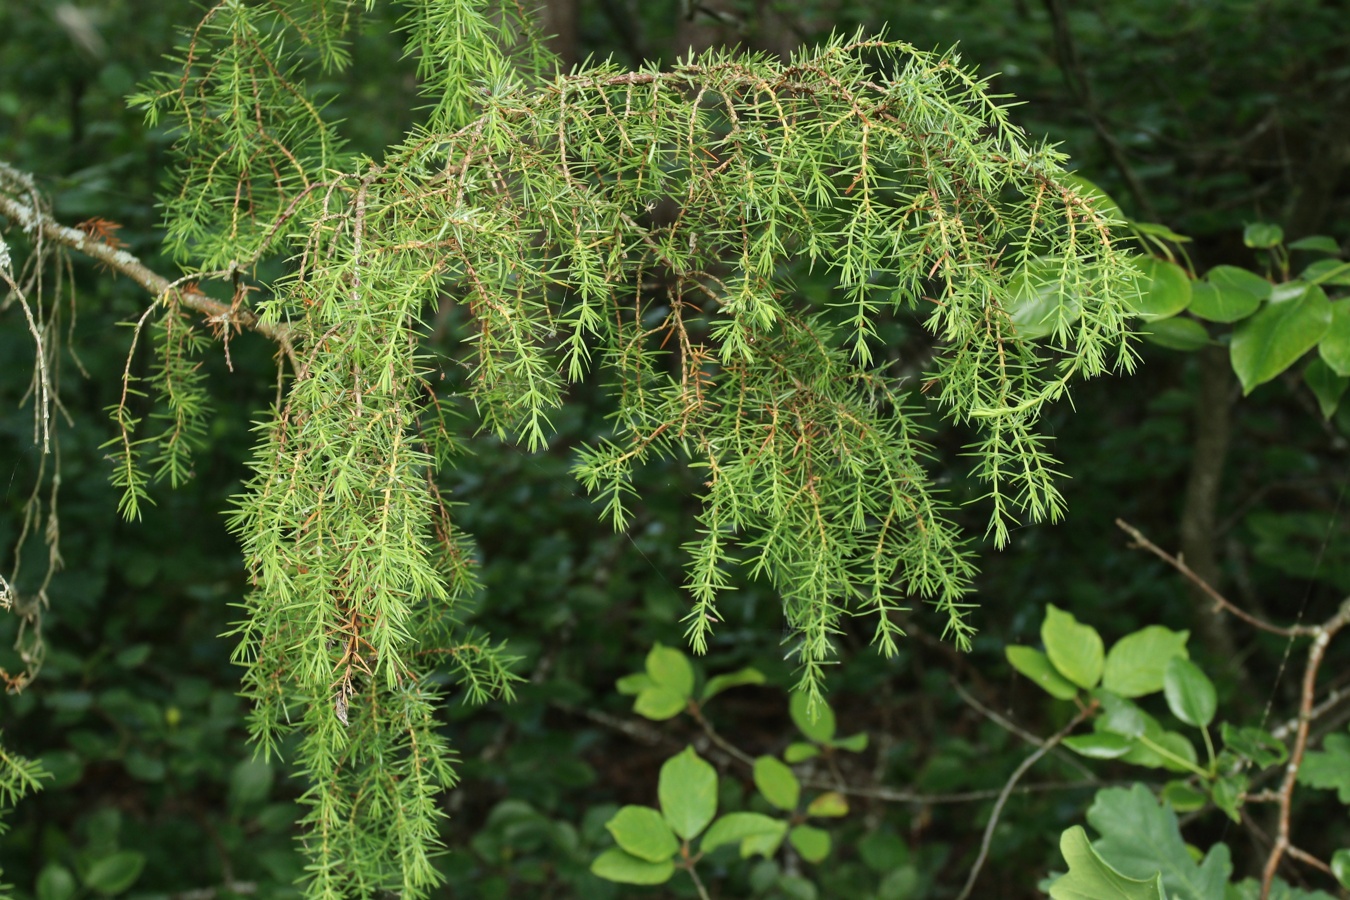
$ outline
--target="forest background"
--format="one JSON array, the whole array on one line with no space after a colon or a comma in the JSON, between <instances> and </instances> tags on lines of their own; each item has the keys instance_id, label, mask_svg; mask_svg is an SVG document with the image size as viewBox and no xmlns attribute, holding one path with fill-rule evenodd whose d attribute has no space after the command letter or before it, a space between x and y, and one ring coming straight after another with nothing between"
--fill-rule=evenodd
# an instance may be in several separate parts
<instances>
[{"instance_id":1,"label":"forest background","mask_svg":"<svg viewBox=\"0 0 1350 900\"><path fill-rule=\"evenodd\" d=\"M1007 645L1036 644L1047 604L1068 610L1111 640L1151 624L1192 631L1191 656L1213 677L1224 716L1272 728L1299 707L1302 648L1221 614L1172 567L1134 547L1114 521L1126 520L1247 611L1279 623L1323 622L1350 591L1350 526L1344 513L1350 412L1321 404L1297 366L1244 396L1224 345L1181 350L1143 342L1136 374L1081 383L1045 417L1067 474L1065 520L1016 530L1007 549L980 546L972 650L959 653L920 610L904 616L898 656L883 660L847 622L826 689L841 735L868 734L861 753L839 752L801 777L848 788L849 814L829 822L834 850L820 863L727 864L717 896L950 897L962 890L998 792L1032 748L1025 735L1048 737L1070 717L1006 662ZM246 577L222 513L244 478L254 419L275 397L270 342L246 332L205 357L216 414L190 480L177 490L157 489L140 522L122 521L105 451L130 335L117 325L141 315L146 299L140 287L76 257L77 304L65 313L75 357L63 358L60 472L61 557L40 626L48 648L38 680L0 701L5 746L42 761L54 778L10 814L0 862L19 895L64 899L52 869L75 871L85 892L183 896L286 896L302 870L291 833L299 790L284 764L253 761L227 632ZM734 43L775 54L860 27L933 49L959 45L961 58L1021 103L1010 115L1029 135L1061 144L1076 171L1107 190L1128 216L1191 238L1182 246L1196 274L1224 264L1266 273L1272 259L1246 226L1278 223L1288 242L1313 235L1350 236L1350 29L1337 2L710 2L706 4L576 0L547 7L542 23L564 63L611 55L626 67ZM578 447L606 430L604 397L579 387L542 453L465 431L472 451L446 476L482 567L471 622L518 655L516 700L450 707L447 730L461 761L443 836L453 853L439 861L457 897L694 896L690 881L649 888L615 885L589 872L617 805L653 803L660 765L690 743L723 771L727 804L744 803L756 781L696 718L649 722L614 687L658 645L685 647L684 557L700 475L669 461L645 467L632 522L617 535L571 474ZM199 15L192 3L109 2L88 6L14 0L0 8L0 160L35 176L62 223L115 222L115 240L170 278L157 202L172 139L124 102ZM794 738L781 606L767 584L748 580L721 606L722 621L700 665L708 675L754 667L765 679L724 693L709 711L718 738L751 757L781 752ZM1002 810L978 896L1032 898L1043 875L1062 868L1057 836L1082 819L1096 789L1136 777L1124 765L1082 765L1064 752L1047 756ZM357 149L376 155L408 129L422 100L386 8L385 25L359 34L329 110ZM30 339L15 304L0 312L0 551L18 547L30 490L50 488L51 468L32 441ZM1276 824L1257 808L1240 824L1211 809L1186 823L1192 844L1232 843L1238 876L1259 875ZM1350 823L1334 795L1308 791L1295 811L1315 858L1350 846ZM955 427L940 436L932 466L979 534L985 517ZM925 336L898 321L881 323L881 337L895 360L923 355ZM1323 664L1319 701L1350 685L1350 651L1341 642ZM1344 732L1350 703L1320 706L1312 745ZM453 358L460 322L450 308L432 321L429 343ZM25 542L18 591L45 577L47 547ZM1281 874L1308 889L1335 890L1325 873L1295 868ZM136 864L92 881L89 867L108 859ZM7 647L20 625L11 615L0 626ZM803 292L828 289L801 276Z\"/></svg>"}]
</instances>

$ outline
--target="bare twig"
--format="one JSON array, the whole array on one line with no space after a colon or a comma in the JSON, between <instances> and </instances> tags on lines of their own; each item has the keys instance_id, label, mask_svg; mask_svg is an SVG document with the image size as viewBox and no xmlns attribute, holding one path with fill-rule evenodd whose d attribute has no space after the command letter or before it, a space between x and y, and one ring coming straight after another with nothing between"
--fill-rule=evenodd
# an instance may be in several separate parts
<instances>
[{"instance_id":1,"label":"bare twig","mask_svg":"<svg viewBox=\"0 0 1350 900\"><path fill-rule=\"evenodd\" d=\"M950 682L958 695L965 703L996 724L1036 747L1044 747L1045 741L1014 723L1010 720L985 706L966 690L960 683L954 679ZM1096 781L1095 774L1077 758L1056 750L1060 758L1083 774L1089 781Z\"/></svg>"},{"instance_id":2,"label":"bare twig","mask_svg":"<svg viewBox=\"0 0 1350 900\"><path fill-rule=\"evenodd\" d=\"M163 298L174 289L171 282L148 267L133 255L74 228L63 226L43 210L0 191L0 214L14 221L26 232L39 232L46 238L77 251L130 278L155 297ZM214 323L250 329L276 342L291 356L290 330L287 326L264 323L252 312L244 309L232 309L230 305L197 292L178 288L178 302L204 315Z\"/></svg>"},{"instance_id":3,"label":"bare twig","mask_svg":"<svg viewBox=\"0 0 1350 900\"><path fill-rule=\"evenodd\" d=\"M1278 626L1253 616L1228 600L1186 565L1184 561L1167 553L1149 540L1137 529L1121 519L1116 519L1116 525L1128 534L1135 542L1135 546L1146 550L1163 560L1192 582L1214 602L1216 607L1225 610L1255 628L1284 637L1315 636L1321 626L1302 625L1286 627Z\"/></svg>"},{"instance_id":4,"label":"bare twig","mask_svg":"<svg viewBox=\"0 0 1350 900\"><path fill-rule=\"evenodd\" d=\"M1002 810L1018 781L1031 767L1057 745L1094 712L1096 706L1095 702L1081 710L1061 729L1045 741L1016 768L998 796L983 835L979 853L962 891L956 900L965 900L969 897L986 859L992 842L993 834Z\"/></svg>"},{"instance_id":5,"label":"bare twig","mask_svg":"<svg viewBox=\"0 0 1350 900\"><path fill-rule=\"evenodd\" d=\"M1299 718L1283 782L1279 791L1279 809L1277 834L1264 868L1260 898L1264 900L1268 897L1282 857L1287 853L1292 857L1308 863L1310 856L1293 847L1290 840L1292 800L1298 774L1306 752L1316 690L1316 679L1328 645L1337 633L1350 624L1350 596L1342 602L1337 613L1323 624L1308 627L1314 638L1310 648L1302 685Z\"/></svg>"}]
</instances>

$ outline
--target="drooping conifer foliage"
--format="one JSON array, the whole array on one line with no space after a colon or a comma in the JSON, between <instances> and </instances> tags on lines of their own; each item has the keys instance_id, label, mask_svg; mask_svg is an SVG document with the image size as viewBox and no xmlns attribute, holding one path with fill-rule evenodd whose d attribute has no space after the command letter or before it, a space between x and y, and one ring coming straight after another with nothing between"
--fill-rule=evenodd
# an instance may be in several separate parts
<instances>
[{"instance_id":1,"label":"drooping conifer foliage","mask_svg":"<svg viewBox=\"0 0 1350 900\"><path fill-rule=\"evenodd\" d=\"M638 72L603 64L560 75L513 2L426 0L408 3L405 29L430 105L421 123L378 161L344 151L343 124L328 120L305 80L348 61L343 43L362 16L355 3L228 1L212 6L138 102L177 131L176 164L164 196L168 242L189 275L158 298L162 435L118 410L118 479L133 517L153 477L177 477L208 410L195 364L201 335L180 301L185 282L224 277L235 283L235 305L210 319L219 336L253 323L277 340L284 375L277 405L260 425L252 475L229 513L253 582L235 632L254 738L267 753L298 734L310 896L424 895L435 883L440 793L454 782L453 753L436 715L452 694L510 695L512 677L502 648L460 626L455 605L473 586L472 552L435 480L458 451L423 339L425 313L448 301L466 312L467 405L485 428L539 450L571 385L593 378L617 398L612 435L581 453L575 472L619 528L630 513L633 468L654 457L679 458L702 473L701 507L688 545L689 641L703 649L731 568L744 565L779 591L803 688L817 692L840 616L869 615L883 653L901 636L893 612L914 598L932 607L958 646L973 632L966 596L973 563L925 469L925 416L946 416L968 429L999 545L1017 517L1054 518L1062 507L1037 417L1074 379L1130 364L1125 303L1133 272L1105 217L1065 174L1054 149L1030 144L956 56L927 54L895 40L841 37L787 60L713 53ZM912 316L932 333L934 354L905 378L877 354L879 317ZM784 275L793 258L831 273L838 285L827 304L807 303ZM253 283L264 260L284 260L286 276Z\"/></svg>"}]
</instances>

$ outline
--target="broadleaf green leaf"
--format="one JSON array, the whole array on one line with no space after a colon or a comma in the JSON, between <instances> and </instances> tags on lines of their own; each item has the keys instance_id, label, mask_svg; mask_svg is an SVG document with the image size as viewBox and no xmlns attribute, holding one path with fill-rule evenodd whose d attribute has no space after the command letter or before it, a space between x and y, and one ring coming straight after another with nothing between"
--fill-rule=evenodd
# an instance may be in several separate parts
<instances>
[{"instance_id":1,"label":"broadleaf green leaf","mask_svg":"<svg viewBox=\"0 0 1350 900\"><path fill-rule=\"evenodd\" d=\"M145 863L145 855L139 852L130 850L116 852L98 859L90 865L83 878L85 886L97 893L107 896L118 894L127 890L138 880Z\"/></svg>"},{"instance_id":2,"label":"broadleaf green leaf","mask_svg":"<svg viewBox=\"0 0 1350 900\"><path fill-rule=\"evenodd\" d=\"M1258 222L1247 225L1244 230L1243 237L1246 246L1255 249L1267 249L1278 245L1283 239L1283 231L1280 226L1270 223L1262 223Z\"/></svg>"},{"instance_id":3,"label":"broadleaf green leaf","mask_svg":"<svg viewBox=\"0 0 1350 900\"><path fill-rule=\"evenodd\" d=\"M50 862L41 870L36 883L36 894L37 900L68 900L76 894L77 884L74 875L65 867L55 862Z\"/></svg>"},{"instance_id":4,"label":"broadleaf green leaf","mask_svg":"<svg viewBox=\"0 0 1350 900\"><path fill-rule=\"evenodd\" d=\"M723 691L735 687L749 685L760 685L765 683L765 677L758 669L747 667L734 672L717 675L709 679L705 685L701 694L701 699L704 703Z\"/></svg>"},{"instance_id":5,"label":"broadleaf green leaf","mask_svg":"<svg viewBox=\"0 0 1350 900\"><path fill-rule=\"evenodd\" d=\"M1048 657L1057 670L1070 682L1085 689L1093 689L1101 678L1104 664L1104 649L1102 640L1095 628L1078 622L1074 616L1052 605L1047 605L1045 618L1041 630L1041 636Z\"/></svg>"},{"instance_id":6,"label":"broadleaf green leaf","mask_svg":"<svg viewBox=\"0 0 1350 900\"><path fill-rule=\"evenodd\" d=\"M1318 345L1320 358L1339 376L1350 376L1350 299L1343 299L1332 304L1332 318L1330 327Z\"/></svg>"},{"instance_id":7,"label":"broadleaf green leaf","mask_svg":"<svg viewBox=\"0 0 1350 900\"><path fill-rule=\"evenodd\" d=\"M1082 826L1074 826L1061 834L1060 850L1068 866L1068 872L1054 881L1049 890L1051 900L1166 900L1159 873L1143 879L1132 878L1117 871L1095 851Z\"/></svg>"},{"instance_id":8,"label":"broadleaf green leaf","mask_svg":"<svg viewBox=\"0 0 1350 900\"><path fill-rule=\"evenodd\" d=\"M1298 783L1314 788L1337 791L1339 803L1350 805L1350 735L1341 732L1328 735L1323 742L1323 750L1306 752L1298 774Z\"/></svg>"},{"instance_id":9,"label":"broadleaf green leaf","mask_svg":"<svg viewBox=\"0 0 1350 900\"><path fill-rule=\"evenodd\" d=\"M663 721L677 716L688 707L688 697L663 685L654 685L640 690L634 703L634 711L646 718L655 721Z\"/></svg>"},{"instance_id":10,"label":"broadleaf green leaf","mask_svg":"<svg viewBox=\"0 0 1350 900\"><path fill-rule=\"evenodd\" d=\"M1169 660L1165 673L1164 692L1169 708L1176 717L1187 724L1197 727L1205 727L1212 721L1217 707L1217 696L1213 683L1198 666L1183 657L1175 656Z\"/></svg>"},{"instance_id":11,"label":"broadleaf green leaf","mask_svg":"<svg viewBox=\"0 0 1350 900\"><path fill-rule=\"evenodd\" d=\"M819 755L821 751L819 745L805 742L793 742L784 750L783 757L790 764L796 764Z\"/></svg>"},{"instance_id":12,"label":"broadleaf green leaf","mask_svg":"<svg viewBox=\"0 0 1350 900\"><path fill-rule=\"evenodd\" d=\"M1185 271L1174 263L1154 257L1144 257L1136 261L1142 274L1139 282L1140 292L1137 297L1127 294L1127 300L1138 315L1147 322L1171 317L1186 309L1191 299L1191 280Z\"/></svg>"},{"instance_id":13,"label":"broadleaf green leaf","mask_svg":"<svg viewBox=\"0 0 1350 900\"><path fill-rule=\"evenodd\" d=\"M825 744L832 740L836 731L836 723L834 713L826 702L819 700L812 706L809 696L802 692L793 692L790 698L789 711L794 724L808 739L820 744Z\"/></svg>"},{"instance_id":14,"label":"broadleaf green leaf","mask_svg":"<svg viewBox=\"0 0 1350 900\"><path fill-rule=\"evenodd\" d=\"M1201 323L1189 318L1178 317L1146 322L1139 328L1139 332L1146 341L1166 348L1183 352L1192 352L1208 345L1211 340L1209 333Z\"/></svg>"},{"instance_id":15,"label":"broadleaf green leaf","mask_svg":"<svg viewBox=\"0 0 1350 900\"><path fill-rule=\"evenodd\" d=\"M1061 742L1071 750L1085 757L1097 759L1117 759L1127 754L1134 745L1134 740L1115 733L1103 731L1088 734L1068 736Z\"/></svg>"},{"instance_id":16,"label":"broadleaf green leaf","mask_svg":"<svg viewBox=\"0 0 1350 900\"><path fill-rule=\"evenodd\" d=\"M1283 764L1288 759L1288 750L1285 743L1263 729L1252 727L1237 728L1226 722L1221 725L1221 736L1227 749L1250 760L1260 768Z\"/></svg>"},{"instance_id":17,"label":"broadleaf green leaf","mask_svg":"<svg viewBox=\"0 0 1350 900\"><path fill-rule=\"evenodd\" d=\"M753 776L756 787L769 803L775 807L789 812L795 811L800 797L800 782L790 768L775 757L766 755L756 759L753 768Z\"/></svg>"},{"instance_id":18,"label":"broadleaf green leaf","mask_svg":"<svg viewBox=\"0 0 1350 900\"><path fill-rule=\"evenodd\" d=\"M813 864L821 862L829 855L832 845L829 833L813 826L800 824L791 829L788 835L788 840L804 860Z\"/></svg>"},{"instance_id":19,"label":"broadleaf green leaf","mask_svg":"<svg viewBox=\"0 0 1350 900\"><path fill-rule=\"evenodd\" d=\"M1076 696L1079 689L1056 670L1046 654L1034 648L1017 645L1006 645L1005 655L1014 669L1031 680L1057 699L1068 700Z\"/></svg>"},{"instance_id":20,"label":"broadleaf green leaf","mask_svg":"<svg viewBox=\"0 0 1350 900\"><path fill-rule=\"evenodd\" d=\"M1188 631L1173 631L1162 626L1152 625L1127 635L1116 642L1106 656L1101 686L1122 697L1131 698L1162 691L1165 673L1169 660L1176 656L1187 657L1186 645L1189 635Z\"/></svg>"},{"instance_id":21,"label":"broadleaf green leaf","mask_svg":"<svg viewBox=\"0 0 1350 900\"><path fill-rule=\"evenodd\" d=\"M1338 375L1320 358L1314 358L1305 369L1303 375L1304 380L1314 395L1325 420L1330 420L1337 410L1341 399L1350 383L1350 377Z\"/></svg>"},{"instance_id":22,"label":"broadleaf green leaf","mask_svg":"<svg viewBox=\"0 0 1350 900\"><path fill-rule=\"evenodd\" d=\"M709 824L716 812L717 804L717 776L713 767L696 754L692 746L663 763L658 782L658 794L661 812L677 836L690 841Z\"/></svg>"},{"instance_id":23,"label":"broadleaf green leaf","mask_svg":"<svg viewBox=\"0 0 1350 900\"><path fill-rule=\"evenodd\" d=\"M693 669L686 655L681 651L657 643L650 650L646 659L646 671L650 678L658 685L680 694L684 700L693 697L694 679Z\"/></svg>"},{"instance_id":24,"label":"broadleaf green leaf","mask_svg":"<svg viewBox=\"0 0 1350 900\"><path fill-rule=\"evenodd\" d=\"M1339 243L1332 237L1325 235L1313 235L1296 240L1288 245L1290 250L1305 250L1335 255L1339 255L1341 251Z\"/></svg>"},{"instance_id":25,"label":"broadleaf green leaf","mask_svg":"<svg viewBox=\"0 0 1350 900\"><path fill-rule=\"evenodd\" d=\"M590 871L600 878L619 883L642 885L657 885L665 883L673 876L675 869L673 861L669 860L658 863L650 862L631 855L619 848L609 848L598 856L592 863Z\"/></svg>"},{"instance_id":26,"label":"broadleaf green leaf","mask_svg":"<svg viewBox=\"0 0 1350 900\"><path fill-rule=\"evenodd\" d=\"M617 679L615 685L617 692L623 695L637 695L643 690L657 685L647 673L640 673L632 673Z\"/></svg>"},{"instance_id":27,"label":"broadleaf green leaf","mask_svg":"<svg viewBox=\"0 0 1350 900\"><path fill-rule=\"evenodd\" d=\"M1331 328L1332 308L1322 288L1309 285L1292 299L1269 303L1257 313L1236 326L1230 348L1232 365L1243 386L1244 394L1249 394L1256 387L1276 377L1321 341Z\"/></svg>"},{"instance_id":28,"label":"broadleaf green leaf","mask_svg":"<svg viewBox=\"0 0 1350 900\"><path fill-rule=\"evenodd\" d=\"M780 840L787 827L787 822L759 813L749 812L731 812L717 818L704 833L699 845L701 852L708 853L726 844L739 844L747 837L758 835L776 835Z\"/></svg>"},{"instance_id":29,"label":"broadleaf green leaf","mask_svg":"<svg viewBox=\"0 0 1350 900\"><path fill-rule=\"evenodd\" d=\"M866 750L869 743L869 737L867 732L859 732L843 739L835 739L829 742L830 746L840 749L855 753L860 753Z\"/></svg>"},{"instance_id":30,"label":"broadleaf green leaf","mask_svg":"<svg viewBox=\"0 0 1350 900\"><path fill-rule=\"evenodd\" d=\"M807 815L817 817L841 817L847 815L849 811L849 807L847 799L843 794L833 791L820 794L807 805Z\"/></svg>"},{"instance_id":31,"label":"broadleaf green leaf","mask_svg":"<svg viewBox=\"0 0 1350 900\"><path fill-rule=\"evenodd\" d=\"M649 862L658 863L672 858L679 849L679 842L661 813L651 807L628 805L618 810L605 826L621 849L634 856Z\"/></svg>"}]
</instances>

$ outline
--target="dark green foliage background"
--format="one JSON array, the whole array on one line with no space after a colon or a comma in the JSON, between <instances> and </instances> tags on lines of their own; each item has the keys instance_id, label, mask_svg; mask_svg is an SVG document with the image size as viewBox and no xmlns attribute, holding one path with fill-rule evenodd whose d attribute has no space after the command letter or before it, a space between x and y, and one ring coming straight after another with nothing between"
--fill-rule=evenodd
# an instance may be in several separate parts
<instances>
[{"instance_id":1,"label":"dark green foliage background","mask_svg":"<svg viewBox=\"0 0 1350 900\"><path fill-rule=\"evenodd\" d=\"M103 411L115 399L128 333L117 327L147 302L135 287L77 260L80 291L71 343L91 378L63 360L62 395L73 422L61 425L63 571L55 579L45 630L51 649L40 680L24 694L0 699L0 726L10 747L45 759L57 781L13 812L0 856L6 876L26 896L44 861L114 843L149 856L136 891L169 893L237 881L275 897L299 874L289 832L299 785L249 759L226 631L245 583L242 562L220 514L243 478L252 421L273 397L271 346L253 334L232 341L233 372L214 351L207 362L217 415L189 486L157 492L141 523L122 523L100 445L114 433ZM1281 221L1290 234L1350 235L1350 36L1336 3L1176 3L1153 0L1075 5L1068 17L1080 66L1063 66L1050 16L1059 4L974 0L954 3L730 4L753 47L787 20L807 38L864 24L925 48L961 43L964 57L1026 103L1013 114L1030 134L1063 142L1082 172L1109 190L1133 214L1193 235L1196 266L1256 263L1240 241L1244 222ZM464 785L449 797L452 897L636 896L585 873L612 804L652 802L658 765L693 736L675 725L647 744L610 726L628 707L612 688L656 640L680 646L686 607L680 544L691 539L695 475L670 463L640 471L641 504L627 533L614 535L569 474L577 447L607 429L600 391L577 389L548 450L534 455L482 435L445 483L464 504L458 519L479 546L483 587L473 620L522 657L519 702L451 709L448 726ZM1126 546L1116 516L1175 548L1195 425L1199 358L1146 346L1137 376L1080 385L1049 422L1069 474L1067 522L1018 531L1009 550L982 556L974 652L960 656L914 616L897 660L875 657L864 629L841 636L846 661L828 682L843 734L868 730L874 745L844 775L935 794L999 787L1025 747L959 701L951 679L1039 734L1058 726L1038 689L1009 675L1003 645L1033 640L1045 604L1053 601L1112 638L1150 623L1193 629L1195 605L1179 578ZM97 215L120 223L130 249L164 273L154 203L168 141L121 102L198 13L191 4L109 1L90 13L102 47L81 47L44 2L14 0L0 8L0 158L36 175L66 224ZM1323 619L1350 589L1350 530L1345 513L1348 413L1324 424L1303 384L1291 375L1237 403L1214 538L1229 595L1280 621ZM867 897L878 882L852 849L867 834L899 834L910 846L927 897L950 896L965 877L988 805L862 804L836 831L837 854L817 873L825 897ZM750 753L775 752L789 739L780 607L765 585L748 583L732 597L705 663L708 673L754 664L778 687L741 689L720 697L713 711L720 729ZM359 39L333 111L353 145L373 153L398 139L419 103L411 66L385 28ZM32 345L13 309L0 320L0 551L10 553L37 469L30 408L18 406L29 379ZM985 897L1035 897L1035 875L1056 864L1055 836L1081 818L1090 790L1018 796L1005 813ZM681 32L676 5L582 0L578 54L644 51L670 61ZM1298 686L1281 666L1285 643L1235 629L1238 657L1207 660L1221 687L1220 709L1258 719L1268 700L1287 713ZM1350 843L1350 831L1329 797L1310 796L1298 812L1321 856ZM947 433L938 447L940 474L959 499L974 499L958 452L968 436ZM455 310L433 323L449 395L461 375ZM925 340L899 323L882 323L888 353L913 359ZM1036 771L1043 781L1076 781L1080 774L1051 758ZM1191 836L1203 847L1227 828L1213 815ZM1324 670L1343 686L1350 663L1342 646ZM31 542L23 570L39 578L44 550ZM744 872L732 871L722 896L747 896ZM975 502L964 524L980 529L986 512ZM9 645L14 621L0 618L0 645ZM802 271L802 291L827 289Z\"/></svg>"}]
</instances>

